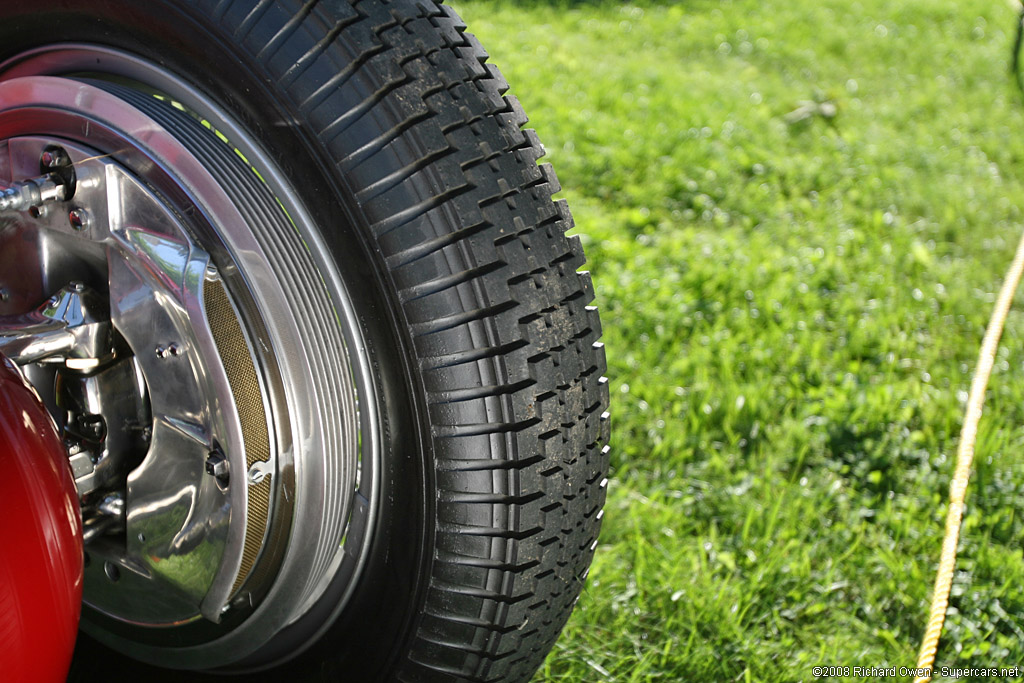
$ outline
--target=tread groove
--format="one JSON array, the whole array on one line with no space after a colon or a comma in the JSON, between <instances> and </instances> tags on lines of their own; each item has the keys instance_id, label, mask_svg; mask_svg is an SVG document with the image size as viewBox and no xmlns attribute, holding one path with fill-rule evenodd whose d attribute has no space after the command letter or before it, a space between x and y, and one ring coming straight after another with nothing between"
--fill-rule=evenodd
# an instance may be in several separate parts
<instances>
[{"instance_id":1,"label":"tread groove","mask_svg":"<svg viewBox=\"0 0 1024 683\"><path fill-rule=\"evenodd\" d=\"M271 39L256 55L257 60L263 60L268 59L276 55L277 51L290 35L294 33L310 13L320 0L307 0L299 12L294 15Z\"/></svg>"}]
</instances>

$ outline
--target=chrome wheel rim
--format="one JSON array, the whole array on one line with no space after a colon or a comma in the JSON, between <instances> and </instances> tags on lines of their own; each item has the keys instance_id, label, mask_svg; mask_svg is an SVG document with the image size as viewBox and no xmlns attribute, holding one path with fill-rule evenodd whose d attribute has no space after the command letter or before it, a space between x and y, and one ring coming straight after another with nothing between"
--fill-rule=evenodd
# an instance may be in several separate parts
<instances>
[{"instance_id":1,"label":"chrome wheel rim","mask_svg":"<svg viewBox=\"0 0 1024 683\"><path fill-rule=\"evenodd\" d=\"M268 435L268 455L251 459L244 407L215 323L195 325L187 345L214 379L205 405L217 407L219 443L231 465L231 483L222 495L233 511L249 509L253 485L237 486L238 473L269 487L267 519L254 556L251 548L252 526L225 525L221 558L194 615L166 611L158 625L95 597L82 626L101 641L149 662L184 668L215 668L239 663L300 618L329 590L334 609L311 630L324 630L351 594L367 553L378 486L379 443L372 375L355 315L340 274L324 248L322 238L270 156L215 103L155 65L106 48L79 45L37 50L0 66L0 139L17 139L17 145L62 144L71 151L84 175L116 176L174 229L183 266L198 286L180 304L193 320L208 320L211 308L231 312L217 317L236 320L259 385L257 393ZM157 366L170 344L139 333L118 301L128 266L110 266L111 310L140 365ZM110 252L132 251L137 266L147 247L127 233L88 238ZM132 495L128 495L127 538L153 538L153 534L132 524ZM161 371L142 369L152 400ZM121 586L111 584L105 558L99 584L114 591ZM167 647L166 628L175 629L183 645ZM94 80L99 71L110 81L81 80L85 71ZM121 575L128 578L133 568L123 561ZM24 169L9 169L13 180ZM200 478L213 497L210 480ZM129 78L130 86L111 82ZM92 217L102 224L102 211Z\"/></svg>"}]
</instances>

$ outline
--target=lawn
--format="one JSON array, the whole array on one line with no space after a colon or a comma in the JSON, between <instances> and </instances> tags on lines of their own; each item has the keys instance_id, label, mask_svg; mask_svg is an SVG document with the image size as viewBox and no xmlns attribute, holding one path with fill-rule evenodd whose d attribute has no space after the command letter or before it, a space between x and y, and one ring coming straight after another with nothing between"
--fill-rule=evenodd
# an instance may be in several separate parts
<instances>
[{"instance_id":1,"label":"lawn","mask_svg":"<svg viewBox=\"0 0 1024 683\"><path fill-rule=\"evenodd\" d=\"M1024 100L1007 72L1016 11L1007 1L788 0L623 4L616 2L492 2L461 0L455 5L502 69L546 145L588 253L603 318L612 392L612 473L604 530L587 587L564 634L536 678L543 681L807 681L814 665L913 666L926 618L963 406L985 323L1024 222ZM964 667L1024 664L1024 294L1004 335L982 425L949 615L937 662Z\"/></svg>"}]
</instances>

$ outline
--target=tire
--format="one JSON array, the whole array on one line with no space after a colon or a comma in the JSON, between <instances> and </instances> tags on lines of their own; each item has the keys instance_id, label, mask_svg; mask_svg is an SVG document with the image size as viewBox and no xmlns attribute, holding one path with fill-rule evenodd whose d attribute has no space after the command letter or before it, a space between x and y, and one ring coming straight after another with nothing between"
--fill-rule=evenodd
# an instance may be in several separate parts
<instances>
[{"instance_id":1,"label":"tire","mask_svg":"<svg viewBox=\"0 0 1024 683\"><path fill-rule=\"evenodd\" d=\"M565 234L573 223L550 166L536 163L544 151L498 71L452 9L431 2L215 1L67 0L37 5L0 2L0 60L12 65L31 52L67 41L119 50L173 74L219 104L277 164L320 233L326 263L335 268L351 297L380 419L381 482L366 560L346 601L331 587L305 615L244 659L217 669L280 680L526 681L534 674L561 631L583 586L600 528L608 465L608 397L600 325L579 239ZM112 673L154 675L130 648L115 654L91 638L81 636L71 679Z\"/></svg>"}]
</instances>

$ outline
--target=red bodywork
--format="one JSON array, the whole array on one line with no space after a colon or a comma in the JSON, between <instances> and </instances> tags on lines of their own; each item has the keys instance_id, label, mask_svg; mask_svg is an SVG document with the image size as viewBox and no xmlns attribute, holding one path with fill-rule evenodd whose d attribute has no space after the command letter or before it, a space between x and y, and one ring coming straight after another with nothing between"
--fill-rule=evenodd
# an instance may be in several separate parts
<instances>
[{"instance_id":1,"label":"red bodywork","mask_svg":"<svg viewBox=\"0 0 1024 683\"><path fill-rule=\"evenodd\" d=\"M38 681L42 683L65 681L76 638L81 605L83 574L82 528L77 494L68 459L52 420L34 391L28 387L12 364L0 355L0 677L8 681Z\"/></svg>"}]
</instances>

